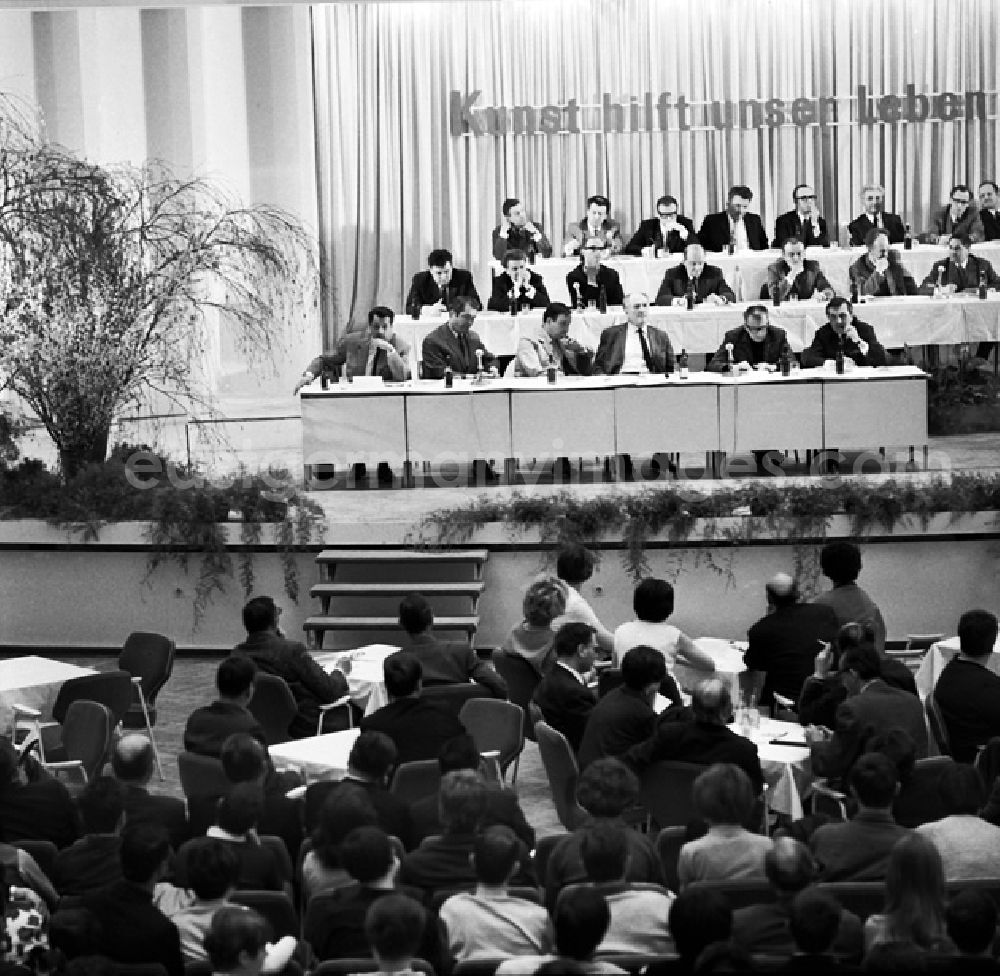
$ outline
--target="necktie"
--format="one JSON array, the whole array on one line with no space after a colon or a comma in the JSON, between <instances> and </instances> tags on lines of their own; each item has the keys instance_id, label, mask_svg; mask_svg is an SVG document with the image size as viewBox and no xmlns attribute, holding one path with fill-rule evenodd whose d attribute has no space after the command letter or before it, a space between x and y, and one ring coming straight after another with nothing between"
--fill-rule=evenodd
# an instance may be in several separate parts
<instances>
[{"instance_id":1,"label":"necktie","mask_svg":"<svg viewBox=\"0 0 1000 976\"><path fill-rule=\"evenodd\" d=\"M558 368L562 368L563 366L564 357L561 340L557 339L552 339L552 350L550 359L550 363Z\"/></svg>"},{"instance_id":2,"label":"necktie","mask_svg":"<svg viewBox=\"0 0 1000 976\"><path fill-rule=\"evenodd\" d=\"M447 306L448 300L448 284L443 284L439 286L439 290L440 294L439 299L445 306Z\"/></svg>"},{"instance_id":3,"label":"necktie","mask_svg":"<svg viewBox=\"0 0 1000 976\"><path fill-rule=\"evenodd\" d=\"M475 372L475 367L472 361L471 349L468 334L464 332L458 336L462 363L460 372L465 373L471 373Z\"/></svg>"},{"instance_id":4,"label":"necktie","mask_svg":"<svg viewBox=\"0 0 1000 976\"><path fill-rule=\"evenodd\" d=\"M385 351L381 349L376 349L370 359L370 367L366 375L377 376L381 375L381 371L386 357Z\"/></svg>"},{"instance_id":5,"label":"necktie","mask_svg":"<svg viewBox=\"0 0 1000 976\"><path fill-rule=\"evenodd\" d=\"M637 329L643 357L647 368L650 373L654 372L652 356L649 348L643 327L639 326Z\"/></svg>"}]
</instances>

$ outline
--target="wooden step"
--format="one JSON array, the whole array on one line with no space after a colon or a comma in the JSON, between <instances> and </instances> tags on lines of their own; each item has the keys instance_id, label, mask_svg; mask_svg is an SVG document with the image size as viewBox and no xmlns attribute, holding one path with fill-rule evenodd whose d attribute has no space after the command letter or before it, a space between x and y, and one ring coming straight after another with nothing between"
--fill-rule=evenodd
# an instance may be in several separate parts
<instances>
[{"instance_id":1,"label":"wooden step","mask_svg":"<svg viewBox=\"0 0 1000 976\"><path fill-rule=\"evenodd\" d=\"M362 583L322 583L312 586L309 596L327 598L338 596L370 597L384 596L404 596L410 593L418 593L426 596L439 595L455 595L476 597L481 594L485 586L484 581L470 581L466 582L422 582L384 583L380 582Z\"/></svg>"},{"instance_id":2,"label":"wooden step","mask_svg":"<svg viewBox=\"0 0 1000 976\"><path fill-rule=\"evenodd\" d=\"M306 619L302 628L308 632L315 632L318 647L322 647L324 633L328 631L372 631L398 631L402 636L397 617L374 616L370 617L314 616ZM479 616L457 616L435 617L435 631L465 631L471 642L479 624Z\"/></svg>"},{"instance_id":3,"label":"wooden step","mask_svg":"<svg viewBox=\"0 0 1000 976\"><path fill-rule=\"evenodd\" d=\"M452 550L447 551L408 549L326 549L319 553L315 560L320 564L341 563L389 563L394 562L415 564L420 563L458 562L482 564L488 559L489 551L485 549Z\"/></svg>"}]
</instances>

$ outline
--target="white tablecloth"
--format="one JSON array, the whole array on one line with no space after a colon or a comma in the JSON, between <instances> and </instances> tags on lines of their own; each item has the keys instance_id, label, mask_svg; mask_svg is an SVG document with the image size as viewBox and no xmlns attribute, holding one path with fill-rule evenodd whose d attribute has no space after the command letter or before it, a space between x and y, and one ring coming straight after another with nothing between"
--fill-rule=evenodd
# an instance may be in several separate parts
<instances>
[{"instance_id":1,"label":"white tablecloth","mask_svg":"<svg viewBox=\"0 0 1000 976\"><path fill-rule=\"evenodd\" d=\"M769 806L771 810L795 819L803 816L802 797L808 795L812 778L809 747L804 744L804 729L799 725L762 717L758 726L747 735L756 744L764 777L770 788ZM745 735L747 731L735 724L733 730Z\"/></svg>"},{"instance_id":2,"label":"white tablecloth","mask_svg":"<svg viewBox=\"0 0 1000 976\"><path fill-rule=\"evenodd\" d=\"M959 651L959 639L957 636L932 644L925 655L915 676L916 685L921 698L925 698L934 688L945 666ZM995 674L1000 675L1000 640L998 640L987 666Z\"/></svg>"},{"instance_id":3,"label":"white tablecloth","mask_svg":"<svg viewBox=\"0 0 1000 976\"><path fill-rule=\"evenodd\" d=\"M24 656L0 661L0 728L5 729L10 725L13 715L12 708L13 704L22 704L41 711L46 718L50 717L52 706L64 681L74 678L97 673L94 669L72 665L39 656Z\"/></svg>"},{"instance_id":4,"label":"white tablecloth","mask_svg":"<svg viewBox=\"0 0 1000 976\"><path fill-rule=\"evenodd\" d=\"M351 669L348 679L349 690L352 700L367 716L388 703L388 697L384 682L383 663L386 657L401 649L396 646L381 644L373 644L347 651L325 651L313 652L312 656L328 673L340 664L345 657L351 659Z\"/></svg>"},{"instance_id":5,"label":"white tablecloth","mask_svg":"<svg viewBox=\"0 0 1000 976\"><path fill-rule=\"evenodd\" d=\"M340 780L346 775L348 767L348 757L360 732L359 728L290 741L268 747L274 767L280 771L289 770L301 772L307 782L322 780Z\"/></svg>"}]
</instances>

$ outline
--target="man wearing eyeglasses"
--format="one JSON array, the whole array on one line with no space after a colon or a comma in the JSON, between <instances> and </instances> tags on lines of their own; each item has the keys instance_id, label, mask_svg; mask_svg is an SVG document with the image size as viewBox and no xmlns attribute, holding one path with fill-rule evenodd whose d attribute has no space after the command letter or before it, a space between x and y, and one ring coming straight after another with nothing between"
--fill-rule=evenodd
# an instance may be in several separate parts
<instances>
[{"instance_id":1,"label":"man wearing eyeglasses","mask_svg":"<svg viewBox=\"0 0 1000 976\"><path fill-rule=\"evenodd\" d=\"M816 203L817 197L814 188L807 184L800 184L793 189L794 209L777 217L772 247L781 247L785 240L792 237L799 237L806 246L815 246L828 247L830 243L825 219L820 215Z\"/></svg>"},{"instance_id":2,"label":"man wearing eyeglasses","mask_svg":"<svg viewBox=\"0 0 1000 976\"><path fill-rule=\"evenodd\" d=\"M725 372L729 363L747 368L763 364L777 365L783 349L788 345L785 330L770 324L768 310L764 305L750 305L744 312L744 326L726 332L722 343L707 367L708 371Z\"/></svg>"},{"instance_id":3,"label":"man wearing eyeglasses","mask_svg":"<svg viewBox=\"0 0 1000 976\"><path fill-rule=\"evenodd\" d=\"M884 212L885 190L881 185L871 184L863 187L861 193L863 212L849 223L848 227L851 237L850 242L851 246L864 246L869 233L874 229L881 230L887 236L889 244L903 243L905 238L905 229L903 221L897 214Z\"/></svg>"},{"instance_id":4,"label":"man wearing eyeglasses","mask_svg":"<svg viewBox=\"0 0 1000 976\"><path fill-rule=\"evenodd\" d=\"M815 297L830 300L835 292L817 261L805 258L805 246L801 238L793 237L784 241L782 247L782 257L768 266L766 283L761 288L760 299L772 297L777 293L782 301L791 300L807 300Z\"/></svg>"},{"instance_id":5,"label":"man wearing eyeglasses","mask_svg":"<svg viewBox=\"0 0 1000 976\"><path fill-rule=\"evenodd\" d=\"M706 263L705 249L697 241L686 248L684 262L667 269L656 297L656 305L672 305L680 307L684 305L689 291L693 291L695 304L727 304L736 300L735 295L726 281L720 267Z\"/></svg>"},{"instance_id":6,"label":"man wearing eyeglasses","mask_svg":"<svg viewBox=\"0 0 1000 976\"><path fill-rule=\"evenodd\" d=\"M982 242L986 236L977 206L972 202L972 192L969 186L957 183L951 190L950 203L936 212L933 217L931 230L925 236L926 242L947 245L955 234L966 235L972 243Z\"/></svg>"},{"instance_id":7,"label":"man wearing eyeglasses","mask_svg":"<svg viewBox=\"0 0 1000 976\"><path fill-rule=\"evenodd\" d=\"M641 256L645 247L653 247L658 257L660 252L671 253L682 253L688 245L696 240L694 226L690 219L680 214L677 199L671 195L663 195L656 202L657 217L642 220L638 228L625 249L626 254Z\"/></svg>"},{"instance_id":8,"label":"man wearing eyeglasses","mask_svg":"<svg viewBox=\"0 0 1000 976\"><path fill-rule=\"evenodd\" d=\"M971 241L967 235L955 232L948 239L949 257L935 262L920 287L920 294L933 295L940 282L944 294L972 293L977 292L981 275L985 277L987 288L993 290L1000 290L1000 278L990 262L984 258L971 254L970 249Z\"/></svg>"}]
</instances>

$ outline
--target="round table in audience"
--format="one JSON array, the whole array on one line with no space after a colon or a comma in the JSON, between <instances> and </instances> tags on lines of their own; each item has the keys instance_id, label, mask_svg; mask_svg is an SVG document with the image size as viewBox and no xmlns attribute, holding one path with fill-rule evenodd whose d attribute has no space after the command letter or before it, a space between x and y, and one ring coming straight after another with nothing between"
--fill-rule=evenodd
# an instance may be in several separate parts
<instances>
[{"instance_id":1,"label":"round table in audience","mask_svg":"<svg viewBox=\"0 0 1000 976\"><path fill-rule=\"evenodd\" d=\"M296 771L302 774L306 782L322 780L340 780L347 774L348 758L355 742L360 733L360 729L349 729L323 735L292 740L269 747L270 758L278 771Z\"/></svg>"},{"instance_id":2,"label":"round table in audience","mask_svg":"<svg viewBox=\"0 0 1000 976\"><path fill-rule=\"evenodd\" d=\"M12 707L15 703L39 710L47 719L51 714L51 708L63 683L69 679L96 674L93 668L76 666L44 657L30 655L0 661L0 728L7 728L13 719Z\"/></svg>"},{"instance_id":3,"label":"round table in audience","mask_svg":"<svg viewBox=\"0 0 1000 976\"><path fill-rule=\"evenodd\" d=\"M346 656L351 662L351 670L348 676L349 691L352 701L368 716L389 702L384 682L383 663L386 657L400 649L396 646L381 644L373 644L350 650L313 652L311 656L328 672L339 666Z\"/></svg>"}]
</instances>

